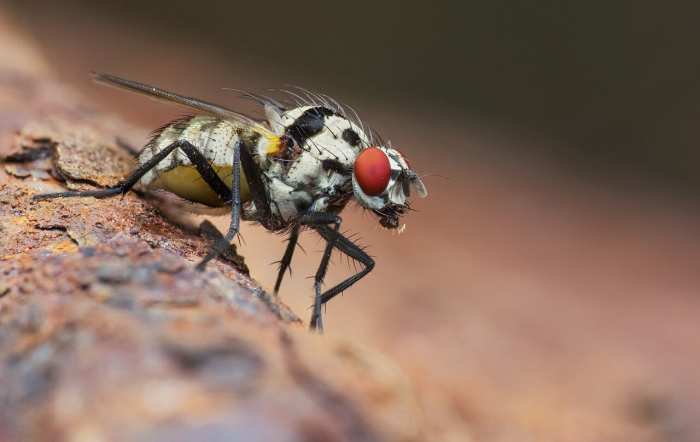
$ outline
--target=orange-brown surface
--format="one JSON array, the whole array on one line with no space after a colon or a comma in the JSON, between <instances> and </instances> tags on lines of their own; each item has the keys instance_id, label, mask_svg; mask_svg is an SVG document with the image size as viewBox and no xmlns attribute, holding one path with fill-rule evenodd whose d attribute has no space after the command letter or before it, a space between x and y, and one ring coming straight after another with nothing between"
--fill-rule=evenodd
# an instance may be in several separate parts
<instances>
[{"instance_id":1,"label":"orange-brown surface","mask_svg":"<svg viewBox=\"0 0 700 442\"><path fill-rule=\"evenodd\" d=\"M653 195L575 180L552 165L517 154L520 139L484 127L427 113L417 114L387 106L362 113L407 154L416 169L427 174L428 199L415 203L416 212L408 215L406 232L398 237L378 229L375 219L355 209L344 215L347 230L360 233L379 263L374 273L327 306L327 337L340 335L381 348L401 365L417 388L426 425L433 440L560 441L700 440L700 386L698 381L700 332L700 240L698 207L667 194ZM48 58L68 82L85 85L82 91L144 128L129 139L142 142L148 130L168 118L168 109L111 91L98 90L86 81L88 69L110 70L210 99L219 86L256 87L264 84L265 73L243 65L235 73L193 48L175 48L134 34L123 37L122 53L100 54L98 48L87 49L68 64L65 60L82 32L96 31L86 23L60 41L43 42ZM268 265L284 252L280 238L253 226L244 226L242 252L254 278L270 289L276 268ZM306 321L311 300L311 281L305 277L315 271L320 243L308 234L301 242L309 254L296 253L293 276L282 285L282 298ZM338 259L330 278L338 279L351 270ZM113 36L119 30L101 27L100 33ZM157 63L145 53L165 54ZM135 54L128 48L138 46L143 50ZM50 35L51 23L42 23Z\"/></svg>"},{"instance_id":2,"label":"orange-brown surface","mask_svg":"<svg viewBox=\"0 0 700 442\"><path fill-rule=\"evenodd\" d=\"M246 267L229 249L224 260L210 263L205 273L193 269L210 244L193 229L185 229L168 222L155 208L134 194L108 199L66 199L36 202L31 196L62 189L111 184L134 166L131 158L115 144L111 130L130 131L121 122L84 106L45 71L12 69L10 62L0 68L0 139L0 233L0 441L242 440L249 441L422 441L424 428L412 385L398 365L369 346L344 338L321 337L306 332L295 313L245 275ZM16 35L0 27L0 48ZM25 47L22 54L31 59L31 48Z\"/></svg>"}]
</instances>

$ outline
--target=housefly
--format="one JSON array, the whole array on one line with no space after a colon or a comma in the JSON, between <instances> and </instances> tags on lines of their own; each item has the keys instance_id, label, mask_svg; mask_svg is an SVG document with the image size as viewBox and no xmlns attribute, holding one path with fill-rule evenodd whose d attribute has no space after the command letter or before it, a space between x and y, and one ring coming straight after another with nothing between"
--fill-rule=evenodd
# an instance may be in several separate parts
<instances>
[{"instance_id":1,"label":"housefly","mask_svg":"<svg viewBox=\"0 0 700 442\"><path fill-rule=\"evenodd\" d=\"M372 130L367 129L354 111L328 96L301 90L286 91L292 101L283 103L269 97L242 92L243 96L259 103L264 109L265 121L260 121L230 109L198 99L180 95L155 87L107 74L95 73L94 78L98 82L188 107L199 114L177 119L157 130L138 156L139 166L116 186L100 190L70 191L35 196L36 200L71 197L90 197L103 198L124 194L137 185L147 189L163 189L191 202L207 206L230 208L231 213L229 230L216 241L196 268L203 269L207 262L225 252L239 231L240 220L256 221L271 232L289 232L288 244L282 258L274 289L277 295L285 272L291 263L300 232L306 228L315 231L327 242L314 280L315 296L310 328L322 330L321 306L369 273L376 263L363 249L339 231L342 221L339 214L351 199L375 214L380 224L387 229L403 229L400 219L409 209L409 197L412 189L421 197L428 195L425 186L401 153L379 139ZM321 289L333 248L363 265L360 271L327 290Z\"/></svg>"}]
</instances>

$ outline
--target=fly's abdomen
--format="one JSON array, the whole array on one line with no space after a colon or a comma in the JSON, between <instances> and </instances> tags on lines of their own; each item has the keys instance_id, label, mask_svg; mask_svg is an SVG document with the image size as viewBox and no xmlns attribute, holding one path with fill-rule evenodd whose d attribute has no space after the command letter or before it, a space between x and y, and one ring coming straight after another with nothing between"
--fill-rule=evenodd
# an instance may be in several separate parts
<instances>
[{"instance_id":1,"label":"fly's abdomen","mask_svg":"<svg viewBox=\"0 0 700 442\"><path fill-rule=\"evenodd\" d=\"M179 140L186 141L195 147L204 156L227 186L232 187L232 169L233 151L242 132L246 129L234 122L211 116L196 116L183 118L173 122L156 132L139 157L139 161L142 165L154 155ZM141 179L141 183L147 187L167 190L187 200L211 206L220 206L225 203L206 183L183 150L176 149ZM241 199L246 202L250 197L246 176L241 170Z\"/></svg>"}]
</instances>

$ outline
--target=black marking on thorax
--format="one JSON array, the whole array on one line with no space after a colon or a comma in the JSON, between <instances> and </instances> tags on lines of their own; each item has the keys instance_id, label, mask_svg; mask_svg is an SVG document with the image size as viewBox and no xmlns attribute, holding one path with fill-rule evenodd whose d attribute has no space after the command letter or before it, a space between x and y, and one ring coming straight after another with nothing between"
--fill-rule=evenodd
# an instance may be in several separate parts
<instances>
[{"instance_id":1,"label":"black marking on thorax","mask_svg":"<svg viewBox=\"0 0 700 442\"><path fill-rule=\"evenodd\" d=\"M345 165L341 162L335 159L323 159L322 164L323 170L336 172L344 176L348 176L352 174L352 168Z\"/></svg>"},{"instance_id":2,"label":"black marking on thorax","mask_svg":"<svg viewBox=\"0 0 700 442\"><path fill-rule=\"evenodd\" d=\"M325 117L335 115L337 114L333 110L323 107L313 107L303 112L291 125L286 128L285 132L288 136L292 137L299 146L303 146L307 139L319 133L324 128L325 122Z\"/></svg>"},{"instance_id":3,"label":"black marking on thorax","mask_svg":"<svg viewBox=\"0 0 700 442\"><path fill-rule=\"evenodd\" d=\"M344 140L349 144L354 147L360 146L359 145L361 141L361 140L357 132L352 129L348 128L343 131L342 136L343 140Z\"/></svg>"}]
</instances>

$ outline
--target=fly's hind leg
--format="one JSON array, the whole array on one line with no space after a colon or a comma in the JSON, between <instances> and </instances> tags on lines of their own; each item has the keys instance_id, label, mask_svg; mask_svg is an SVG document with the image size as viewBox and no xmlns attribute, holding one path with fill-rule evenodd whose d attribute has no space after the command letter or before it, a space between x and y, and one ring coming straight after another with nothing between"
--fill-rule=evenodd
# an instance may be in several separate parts
<instances>
[{"instance_id":1,"label":"fly's hind leg","mask_svg":"<svg viewBox=\"0 0 700 442\"><path fill-rule=\"evenodd\" d=\"M105 189L81 191L70 191L37 195L32 198L36 200L44 200L68 197L87 197L106 198L126 193L149 171L176 149L181 149L196 168L199 174L208 185L219 197L223 201L231 201L232 193L216 172L203 154L192 144L184 140L178 140L169 145L137 168L123 181L114 187ZM223 235L209 222L200 226L200 231L206 236L214 238L215 245L221 245L225 240ZM220 247L216 255L222 254L226 257L230 257L240 270L247 269L241 258L230 246L228 241L225 248Z\"/></svg>"},{"instance_id":2,"label":"fly's hind leg","mask_svg":"<svg viewBox=\"0 0 700 442\"><path fill-rule=\"evenodd\" d=\"M36 195L32 198L37 201L57 198L74 197L85 197L106 198L126 193L133 188L136 183L149 171L168 156L172 152L179 147L184 152L195 166L199 173L208 185L226 202L230 199L231 192L220 178L204 156L195 146L188 142L183 140L178 140L163 149L147 161L134 170L128 177L117 185L106 189L81 191L69 191Z\"/></svg>"}]
</instances>

